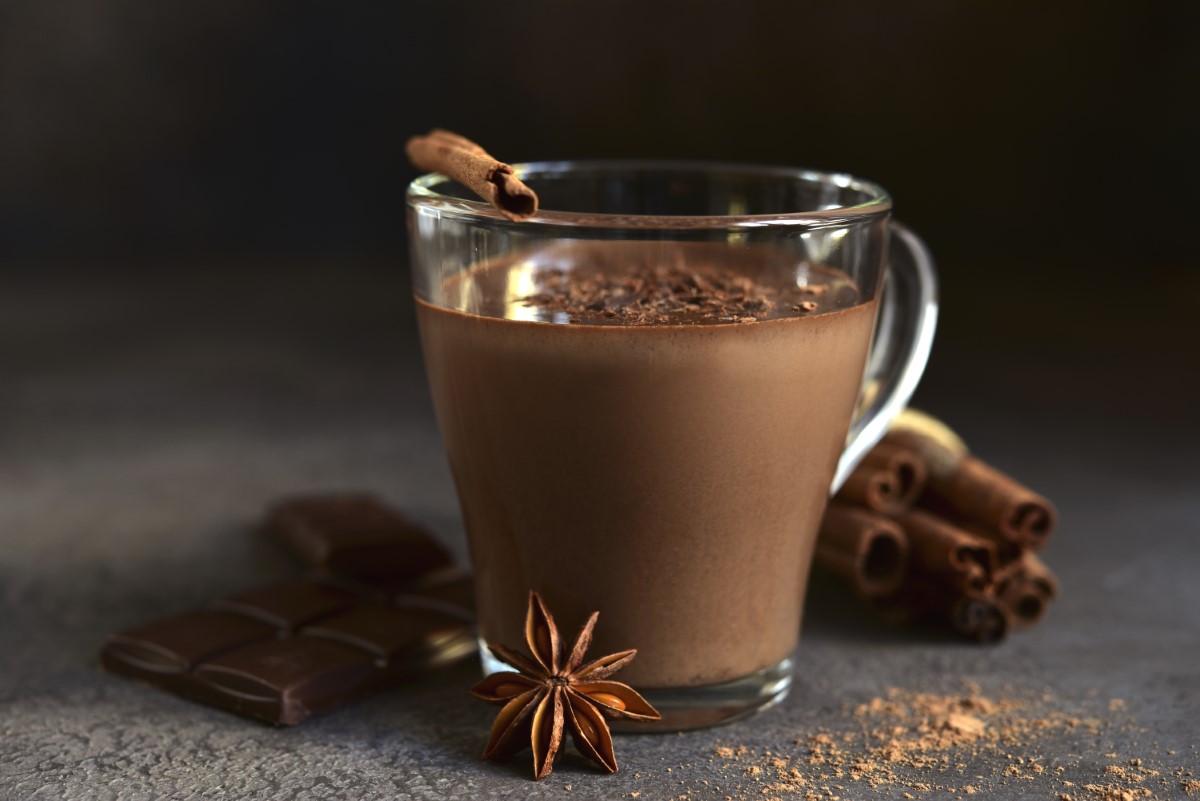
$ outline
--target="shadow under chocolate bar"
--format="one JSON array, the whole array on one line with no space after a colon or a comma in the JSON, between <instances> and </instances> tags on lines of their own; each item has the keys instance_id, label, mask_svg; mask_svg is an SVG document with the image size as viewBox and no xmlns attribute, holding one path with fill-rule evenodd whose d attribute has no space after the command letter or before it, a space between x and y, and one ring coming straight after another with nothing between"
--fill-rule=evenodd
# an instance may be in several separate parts
<instances>
[{"instance_id":1,"label":"shadow under chocolate bar","mask_svg":"<svg viewBox=\"0 0 1200 801\"><path fill-rule=\"evenodd\" d=\"M100 659L104 669L224 710L278 725L295 725L311 715L329 711L366 695L395 686L415 674L462 657L475 651L470 577L463 577L405 589L403 593L382 596L377 588L347 586L322 578L288 579L214 601L206 608L168 617L112 635L101 650Z\"/></svg>"}]
</instances>

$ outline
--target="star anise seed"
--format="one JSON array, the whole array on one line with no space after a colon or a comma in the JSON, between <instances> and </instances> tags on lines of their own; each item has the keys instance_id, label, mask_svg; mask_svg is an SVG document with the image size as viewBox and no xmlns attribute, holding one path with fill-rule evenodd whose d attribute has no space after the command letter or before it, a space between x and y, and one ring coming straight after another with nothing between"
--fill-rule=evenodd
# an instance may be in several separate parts
<instances>
[{"instance_id":1,"label":"star anise seed","mask_svg":"<svg viewBox=\"0 0 1200 801\"><path fill-rule=\"evenodd\" d=\"M498 760L531 746L535 778L540 780L551 773L562 744L564 728L568 730L577 750L610 773L618 770L607 717L649 721L662 717L642 696L626 684L608 678L631 661L637 650L622 651L583 663L599 613L594 611L582 628L564 662L562 644L554 619L537 593L531 591L525 627L526 642L532 658L503 645L488 643L488 648L499 659L517 671L502 671L486 677L469 690L478 698L503 705L493 724L482 758Z\"/></svg>"}]
</instances>

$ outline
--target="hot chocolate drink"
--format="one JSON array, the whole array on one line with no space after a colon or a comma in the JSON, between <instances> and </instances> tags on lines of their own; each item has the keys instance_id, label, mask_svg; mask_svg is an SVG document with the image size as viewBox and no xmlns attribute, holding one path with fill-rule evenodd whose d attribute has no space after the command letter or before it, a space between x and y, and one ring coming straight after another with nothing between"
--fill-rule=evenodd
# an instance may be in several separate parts
<instances>
[{"instance_id":1,"label":"hot chocolate drink","mask_svg":"<svg viewBox=\"0 0 1200 801\"><path fill-rule=\"evenodd\" d=\"M781 662L796 647L803 593L817 530L860 386L877 310L844 273L800 260L785 250L719 242L563 242L469 267L417 302L423 345L438 417L461 503L475 572L481 632L486 640L521 646L528 590L539 590L570 636L593 609L600 609L593 653L636 648L639 656L621 673L621 680L646 688L697 686L730 681Z\"/></svg>"}]
</instances>

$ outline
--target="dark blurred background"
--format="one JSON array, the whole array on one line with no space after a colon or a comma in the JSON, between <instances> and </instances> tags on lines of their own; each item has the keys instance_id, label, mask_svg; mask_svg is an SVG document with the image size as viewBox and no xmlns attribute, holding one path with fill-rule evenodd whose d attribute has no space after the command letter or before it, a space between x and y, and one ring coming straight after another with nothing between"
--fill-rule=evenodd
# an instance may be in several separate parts
<instances>
[{"instance_id":1,"label":"dark blurred background","mask_svg":"<svg viewBox=\"0 0 1200 801\"><path fill-rule=\"evenodd\" d=\"M644 1L491 3L144 2L140 0L10 0L0 7L0 270L83 297L107 278L170 281L163 270L286 274L294 265L320 262L331 280L404 280L403 186L415 174L402 156L405 137L437 125L461 131L508 161L587 157L656 156L781 163L853 172L884 183L896 198L897 215L921 233L937 256L943 280L944 318L930 387L956 392L959 367L1020 364L1021 376L996 375L995 383L1038 383L1068 364L1091 371L1097 386L1118 363L1148 374L1119 376L1122 384L1153 387L1163 404L1196 355L1200 260L1196 254L1200 4L1186 3L740 2L649 3Z\"/></svg>"},{"instance_id":2,"label":"dark blurred background","mask_svg":"<svg viewBox=\"0 0 1200 801\"><path fill-rule=\"evenodd\" d=\"M425 684L405 696L285 737L237 732L94 674L103 635L296 569L273 545L249 535L268 503L290 493L345 488L379 492L437 533L462 559L466 545L423 374L406 269L404 140L437 125L465 133L506 161L618 157L675 157L804 165L879 180L937 257L942 287L941 329L916 402L960 431L975 453L1058 503L1063 525L1043 555L1063 580L1063 600L1045 625L998 650L952 649L884 629L839 587L815 583L806 614L806 663L791 712L746 741L773 747L864 692L978 678L985 687L1050 688L1063 699L1129 699L1130 724L1109 705L1104 736L1087 734L1051 761L1102 768L1101 750L1164 756L1140 731L1194 759L1197 671L1195 582L1200 574L1200 311L1200 0L1125 2L656 0L341 0L0 0L0 718L0 787L86 786L128 798L170 781L256 786L333 788L295 766L359 775L370 798L407 771L425 788L458 787L457 763L474 759L475 708L453 711L460 685ZM484 793L499 774L469 784Z\"/></svg>"}]
</instances>

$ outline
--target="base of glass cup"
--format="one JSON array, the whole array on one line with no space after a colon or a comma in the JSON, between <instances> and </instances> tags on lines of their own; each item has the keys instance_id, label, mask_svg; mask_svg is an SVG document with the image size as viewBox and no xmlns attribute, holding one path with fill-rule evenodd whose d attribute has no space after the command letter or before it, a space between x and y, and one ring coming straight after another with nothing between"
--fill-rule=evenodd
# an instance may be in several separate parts
<instances>
[{"instance_id":1,"label":"base of glass cup","mask_svg":"<svg viewBox=\"0 0 1200 801\"><path fill-rule=\"evenodd\" d=\"M733 722L767 709L785 699L792 685L794 669L794 660L789 656L775 664L730 682L692 687L636 689L662 714L662 720L649 722L615 720L609 724L613 732L630 734L697 729ZM484 675L513 669L493 657L481 639L479 647ZM621 680L618 674L613 680Z\"/></svg>"}]
</instances>

